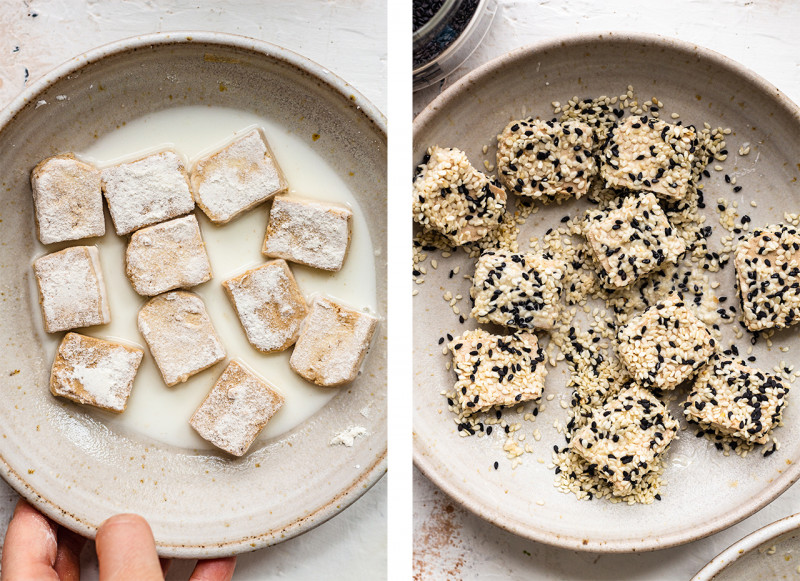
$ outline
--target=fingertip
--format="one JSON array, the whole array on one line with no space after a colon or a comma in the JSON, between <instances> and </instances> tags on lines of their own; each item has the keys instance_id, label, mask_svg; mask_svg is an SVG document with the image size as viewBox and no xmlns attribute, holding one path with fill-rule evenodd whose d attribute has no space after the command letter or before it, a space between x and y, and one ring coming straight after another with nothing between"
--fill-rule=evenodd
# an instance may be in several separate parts
<instances>
[{"instance_id":1,"label":"fingertip","mask_svg":"<svg viewBox=\"0 0 800 581\"><path fill-rule=\"evenodd\" d=\"M32 508L31 506L24 498L20 497L16 503L14 512L12 518L19 512Z\"/></svg>"},{"instance_id":2,"label":"fingertip","mask_svg":"<svg viewBox=\"0 0 800 581\"><path fill-rule=\"evenodd\" d=\"M110 517L101 524L98 530L98 534L104 529L116 526L131 526L145 528L150 532L150 527L146 520L139 515L132 513L121 513Z\"/></svg>"},{"instance_id":3,"label":"fingertip","mask_svg":"<svg viewBox=\"0 0 800 581\"><path fill-rule=\"evenodd\" d=\"M189 581L231 581L236 565L236 556L231 557L206 560L199 560L191 576Z\"/></svg>"},{"instance_id":4,"label":"fingertip","mask_svg":"<svg viewBox=\"0 0 800 581\"><path fill-rule=\"evenodd\" d=\"M154 539L150 526L144 518L135 514L122 513L111 517L102 523L96 535L96 546L101 579L135 579L139 580L162 579L161 566L156 551Z\"/></svg>"},{"instance_id":5,"label":"fingertip","mask_svg":"<svg viewBox=\"0 0 800 581\"><path fill-rule=\"evenodd\" d=\"M12 519L18 516L23 516L27 514L32 514L37 516L35 517L47 518L40 514L25 498L20 498L17 503L13 514Z\"/></svg>"},{"instance_id":6,"label":"fingertip","mask_svg":"<svg viewBox=\"0 0 800 581\"><path fill-rule=\"evenodd\" d=\"M16 506L9 526L9 530L13 527L18 527L22 529L27 533L34 534L36 530L44 531L47 535L47 541L52 537L53 544L55 544L55 527L51 521L24 499L20 498Z\"/></svg>"},{"instance_id":7,"label":"fingertip","mask_svg":"<svg viewBox=\"0 0 800 581\"><path fill-rule=\"evenodd\" d=\"M24 579L35 578L48 569L55 563L57 550L56 533L55 527L49 519L40 513L31 505L26 500L20 499L17 504L13 515L7 529L2 552L2 565L3 577Z\"/></svg>"}]
</instances>

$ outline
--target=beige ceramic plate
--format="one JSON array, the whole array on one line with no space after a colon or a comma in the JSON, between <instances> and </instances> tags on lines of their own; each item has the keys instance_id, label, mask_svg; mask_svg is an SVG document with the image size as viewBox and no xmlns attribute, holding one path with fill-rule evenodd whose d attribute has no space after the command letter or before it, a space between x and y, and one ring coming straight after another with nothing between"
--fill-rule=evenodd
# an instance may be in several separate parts
<instances>
[{"instance_id":1,"label":"beige ceramic plate","mask_svg":"<svg viewBox=\"0 0 800 581\"><path fill-rule=\"evenodd\" d=\"M100 48L73 59L32 86L0 114L0 220L0 322L0 473L16 490L57 521L89 537L109 515L126 510L144 515L151 523L162 556L201 557L228 555L280 542L320 524L353 502L386 471L385 323L380 328L360 377L307 421L278 438L259 443L241 460L219 454L177 448L109 428L90 412L52 398L47 388L50 362L35 333L36 301L30 281L34 234L29 172L40 159L64 151L80 151L99 136L130 120L180 103L224 106L258 114L302 135L323 134L316 150L347 184L367 216L375 251L379 314L385 319L385 170L386 138L384 117L349 85L313 63L284 49L246 38L210 33L173 33L131 39ZM353 425L366 428L369 436L358 438L352 447L328 445L333 436ZM50 105L35 108L42 99ZM223 79L228 90L219 90Z\"/></svg>"},{"instance_id":2,"label":"beige ceramic plate","mask_svg":"<svg viewBox=\"0 0 800 581\"><path fill-rule=\"evenodd\" d=\"M414 300L415 320L414 338L415 384L415 462L420 469L449 495L480 516L516 534L557 546L594 551L633 551L663 548L701 538L739 521L774 499L800 476L800 404L792 400L784 416L786 426L776 432L784 447L771 456L725 457L689 430L671 447L661 501L649 506L630 506L602 501L581 501L554 488L554 472L548 466L554 444L563 447L565 441L552 424L567 424L567 412L558 403L569 402L566 365L549 370L545 393L555 395L534 423L521 422L535 453L525 455L524 464L513 471L501 448L504 438L497 431L489 438L460 438L440 392L455 382L455 374L446 370L439 338L475 327L474 319L461 325L442 297L446 290L464 295L459 308L468 313L469 282L461 277L475 268L461 251L448 259L438 258L438 270L431 267ZM664 115L679 112L684 123L732 127L725 172L714 172L706 182L709 224L717 227L713 238L718 242L721 230L715 208L718 195L737 201L756 226L782 220L784 210L800 211L797 180L800 155L800 121L796 107L774 87L727 58L696 46L659 37L610 33L557 40L515 51L478 69L444 93L416 118L414 128L414 160L419 161L429 144L461 147L480 168L484 159L494 160L496 136L510 120L526 116L553 117L551 102L624 93L630 83L644 101L655 95L665 104ZM540 236L563 217L584 212L584 201L549 207L532 216L519 235L523 250L531 234ZM773 349L767 352L763 339L755 348L759 366L767 371L792 354L779 351L781 346L797 349L796 329L775 335ZM733 267L729 266L720 277L720 293L736 305ZM739 194L723 181L724 173L738 176ZM751 154L742 158L735 154L744 142L751 143ZM749 343L747 337L737 342L743 354ZM459 265L462 272L450 279L449 271ZM543 434L540 442L532 437L536 427ZM749 206L757 198L758 208Z\"/></svg>"},{"instance_id":3,"label":"beige ceramic plate","mask_svg":"<svg viewBox=\"0 0 800 581\"><path fill-rule=\"evenodd\" d=\"M693 577L691 581L770 581L782 579L790 580L798 578L800 571L800 514L795 514L772 523L754 532L735 543L718 555L707 565Z\"/></svg>"}]
</instances>

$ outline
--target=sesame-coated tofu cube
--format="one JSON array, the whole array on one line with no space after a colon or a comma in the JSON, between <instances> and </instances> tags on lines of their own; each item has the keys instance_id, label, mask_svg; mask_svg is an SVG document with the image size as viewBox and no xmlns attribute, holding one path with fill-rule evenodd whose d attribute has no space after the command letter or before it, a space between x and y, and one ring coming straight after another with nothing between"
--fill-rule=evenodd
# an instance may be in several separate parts
<instances>
[{"instance_id":1,"label":"sesame-coated tofu cube","mask_svg":"<svg viewBox=\"0 0 800 581\"><path fill-rule=\"evenodd\" d=\"M92 405L118 414L125 410L138 368L143 356L143 349L73 333L67 333L59 346L52 368L50 380L50 390L53 395L67 398L78 403Z\"/></svg>"},{"instance_id":2,"label":"sesame-coated tofu cube","mask_svg":"<svg viewBox=\"0 0 800 581\"><path fill-rule=\"evenodd\" d=\"M281 195L274 198L270 212L262 253L268 257L279 258L320 269L330 271L337 271L341 269L350 243L351 233L352 211L344 206L306 199Z\"/></svg>"},{"instance_id":3,"label":"sesame-coated tofu cube","mask_svg":"<svg viewBox=\"0 0 800 581\"><path fill-rule=\"evenodd\" d=\"M453 352L453 368L458 377L454 388L457 402L464 413L469 414L490 410L495 407L511 406L530 401L538 402L542 395L547 371L542 350L538 347L538 340L533 333L521 332L508 336L493 335L481 329L474 329L466 332L449 343L448 348Z\"/></svg>"},{"instance_id":4,"label":"sesame-coated tofu cube","mask_svg":"<svg viewBox=\"0 0 800 581\"><path fill-rule=\"evenodd\" d=\"M189 423L203 438L219 448L237 457L244 455L263 428L284 403L284 398L273 386L246 368L236 360L231 360L207 396L192 416Z\"/></svg>"},{"instance_id":5,"label":"sesame-coated tofu cube","mask_svg":"<svg viewBox=\"0 0 800 581\"><path fill-rule=\"evenodd\" d=\"M476 169L469 161L465 153L458 149L433 146L428 149L417 170L413 185L413 219L427 229L440 233L456 246L482 239L499 226L506 209L506 193L495 180Z\"/></svg>"},{"instance_id":6,"label":"sesame-coated tofu cube","mask_svg":"<svg viewBox=\"0 0 800 581\"><path fill-rule=\"evenodd\" d=\"M102 170L102 186L117 235L124 235L143 227L181 216L193 210L194 202L190 188L188 175L182 159L173 151L163 151L132 162L115 165Z\"/></svg>"},{"instance_id":7,"label":"sesame-coated tofu cube","mask_svg":"<svg viewBox=\"0 0 800 581\"><path fill-rule=\"evenodd\" d=\"M197 219L191 214L186 216L141 229L132 234L126 252L126 273L137 293L144 296L153 296L177 288L189 288L210 280L212 276L211 268Z\"/></svg>"},{"instance_id":8,"label":"sesame-coated tofu cube","mask_svg":"<svg viewBox=\"0 0 800 581\"><path fill-rule=\"evenodd\" d=\"M800 232L794 227L779 224L756 230L739 242L734 257L744 322L748 329L756 331L772 328L783 328L797 323L800 319Z\"/></svg>"},{"instance_id":9,"label":"sesame-coated tofu cube","mask_svg":"<svg viewBox=\"0 0 800 581\"><path fill-rule=\"evenodd\" d=\"M651 191L669 200L679 200L685 197L692 177L692 166L697 143L695 127L690 126L674 125L645 116L628 118L611 130L601 155L601 175L608 187L621 188L637 191Z\"/></svg>"},{"instance_id":10,"label":"sesame-coated tofu cube","mask_svg":"<svg viewBox=\"0 0 800 581\"><path fill-rule=\"evenodd\" d=\"M780 422L788 388L780 378L748 366L742 361L717 354L697 375L688 398L684 403L684 414L688 420L698 422L701 426L750 443L763 444L768 441L771 430Z\"/></svg>"},{"instance_id":11,"label":"sesame-coated tofu cube","mask_svg":"<svg viewBox=\"0 0 800 581\"><path fill-rule=\"evenodd\" d=\"M686 245L673 228L652 193L640 193L619 199L609 208L588 211L584 220L583 231L593 255L602 268L598 273L605 286L620 288L627 286L651 272L660 270L670 263L676 263L685 251Z\"/></svg>"},{"instance_id":12,"label":"sesame-coated tofu cube","mask_svg":"<svg viewBox=\"0 0 800 581\"><path fill-rule=\"evenodd\" d=\"M106 324L111 321L105 284L100 264L98 251L96 247L76 246L43 256L35 260L33 267L38 286L45 331L51 333L76 328Z\"/></svg>"},{"instance_id":13,"label":"sesame-coated tofu cube","mask_svg":"<svg viewBox=\"0 0 800 581\"><path fill-rule=\"evenodd\" d=\"M197 161L191 173L191 181L196 202L201 209L212 221L219 224L226 223L238 215L265 201L276 194L285 193L289 186L261 130L255 129L220 150Z\"/></svg>"},{"instance_id":14,"label":"sesame-coated tofu cube","mask_svg":"<svg viewBox=\"0 0 800 581\"><path fill-rule=\"evenodd\" d=\"M375 317L346 307L327 297L319 296L314 301L304 322L290 359L290 367L304 379L324 387L332 387L351 382L356 378L378 322Z\"/></svg>"},{"instance_id":15,"label":"sesame-coated tofu cube","mask_svg":"<svg viewBox=\"0 0 800 581\"><path fill-rule=\"evenodd\" d=\"M493 323L517 329L551 329L559 317L561 295L563 290L561 281L566 267L563 262L551 258L546 254L518 254L502 249L490 249L484 251L478 259L470 293L475 302L471 315L482 323Z\"/></svg>"},{"instance_id":16,"label":"sesame-coated tofu cube","mask_svg":"<svg viewBox=\"0 0 800 581\"><path fill-rule=\"evenodd\" d=\"M299 335L301 324L308 312L305 300L287 263L283 259L278 259L224 281L223 285L245 331L247 338L256 349L268 353L284 350L295 343Z\"/></svg>"},{"instance_id":17,"label":"sesame-coated tofu cube","mask_svg":"<svg viewBox=\"0 0 800 581\"><path fill-rule=\"evenodd\" d=\"M676 435L679 424L664 405L654 395L636 384L630 383L602 407L595 410L588 424L576 432L570 443L571 449L581 456L593 467L595 472L611 484L613 495L623 497L632 493L634 487L644 476L657 467L669 445Z\"/></svg>"},{"instance_id":18,"label":"sesame-coated tofu cube","mask_svg":"<svg viewBox=\"0 0 800 581\"><path fill-rule=\"evenodd\" d=\"M100 171L88 164L80 161L71 154L64 154L45 159L35 166L31 174L31 184L35 208L37 230L40 241L44 244L101 236L105 235L105 222L102 198Z\"/></svg>"},{"instance_id":19,"label":"sesame-coated tofu cube","mask_svg":"<svg viewBox=\"0 0 800 581\"><path fill-rule=\"evenodd\" d=\"M510 122L498 137L497 167L500 180L507 190L545 201L579 198L588 191L590 180L598 172L592 150L595 144L593 130L587 125L578 121L566 121L562 123L531 118Z\"/></svg>"},{"instance_id":20,"label":"sesame-coated tofu cube","mask_svg":"<svg viewBox=\"0 0 800 581\"><path fill-rule=\"evenodd\" d=\"M671 390L694 375L695 371L715 353L716 343L708 329L683 300L679 293L673 293L662 301L650 307L641 315L631 318L618 332L618 352L621 359L635 380L646 387Z\"/></svg>"},{"instance_id":21,"label":"sesame-coated tofu cube","mask_svg":"<svg viewBox=\"0 0 800 581\"><path fill-rule=\"evenodd\" d=\"M173 291L150 299L140 310L138 316L138 327L148 346L167 386L172 386L213 365L225 358L225 351L214 329L201 298L195 294L184 291Z\"/></svg>"}]
</instances>

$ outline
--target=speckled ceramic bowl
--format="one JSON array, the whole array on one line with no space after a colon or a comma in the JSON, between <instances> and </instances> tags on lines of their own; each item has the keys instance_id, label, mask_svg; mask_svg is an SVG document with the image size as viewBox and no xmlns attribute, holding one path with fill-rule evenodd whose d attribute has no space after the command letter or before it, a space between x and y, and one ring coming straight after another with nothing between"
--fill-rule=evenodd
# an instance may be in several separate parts
<instances>
[{"instance_id":1,"label":"speckled ceramic bowl","mask_svg":"<svg viewBox=\"0 0 800 581\"><path fill-rule=\"evenodd\" d=\"M691 581L771 581L781 579L796 579L800 573L800 514L794 514L759 529L735 543L718 555L693 577Z\"/></svg>"},{"instance_id":2,"label":"speckled ceramic bowl","mask_svg":"<svg viewBox=\"0 0 800 581\"><path fill-rule=\"evenodd\" d=\"M52 397L47 389L50 363L34 331L34 317L40 317L31 283L34 234L29 172L40 159L64 151L79 151L95 138L130 120L181 103L225 106L254 112L300 134L327 136L314 146L319 155L343 178L366 214L375 251L379 311L385 322L385 238L386 138L384 117L349 85L317 65L289 51L256 40L214 33L172 33L133 38L96 49L69 61L31 86L0 114L0 274L0 473L13 487L51 518L91 538L104 518L125 510L145 515L152 526L161 555L173 557L207 557L229 555L280 542L320 524L353 502L386 471L386 325L382 323L360 377L308 420L278 438L262 442L241 459L173 447L113 429L89 413ZM353 425L365 427L369 436L358 438L352 447L329 445L333 436ZM40 99L50 104L36 109ZM224 79L227 91L218 89Z\"/></svg>"},{"instance_id":3,"label":"speckled ceramic bowl","mask_svg":"<svg viewBox=\"0 0 800 581\"><path fill-rule=\"evenodd\" d=\"M778 452L764 459L759 450L745 458L724 456L690 428L671 447L664 476L663 500L650 505L613 504L604 500L582 501L555 488L551 454L554 446L563 447L566 441L555 425L566 425L571 394L567 388L568 370L563 363L549 370L544 394L554 396L534 423L508 412L505 417L519 420L533 453L523 455L523 464L513 470L503 451L504 434L498 429L489 437L461 438L441 392L455 383L455 374L444 367L448 359L438 341L446 332L455 336L476 325L472 318L462 325L442 297L447 290L465 297L458 305L467 314L470 281L460 275L471 275L475 265L461 251L448 258L438 257L438 269L430 267L414 301L415 321L426 321L414 327L415 392L414 399L415 463L432 481L469 510L507 530L538 541L573 549L609 552L651 550L689 542L730 526L769 503L800 477L800 403L792 395L777 436L783 445ZM713 170L705 181L708 223L715 228L714 244L718 246L721 230L715 202L719 196L738 201L741 213L750 215L754 226L783 220L783 211L799 212L800 117L796 106L770 84L726 57L690 44L653 36L607 33L560 39L516 50L472 72L430 104L414 121L414 160L418 163L428 145L461 147L479 168L496 157L496 136L511 120L534 115L548 119L553 116L552 102L623 94L631 84L643 102L656 95L665 105L662 114L668 119L676 111L684 123L729 127L734 131L726 140L730 155L721 172ZM589 205L584 201L546 206L528 220L518 238L523 251L531 235L540 237L566 215L579 216ZM754 349L758 367L768 371L797 350L796 328L775 334L771 351L762 339ZM719 295L730 297L726 306L737 305L733 266L712 278L720 282ZM734 339L735 325L723 325L725 346L734 341L744 356L750 338ZM738 194L723 178L726 173L737 177ZM752 149L746 157L735 153L746 142ZM674 416L682 418L678 399L671 407ZM448 275L457 265L461 273L451 279Z\"/></svg>"}]
</instances>

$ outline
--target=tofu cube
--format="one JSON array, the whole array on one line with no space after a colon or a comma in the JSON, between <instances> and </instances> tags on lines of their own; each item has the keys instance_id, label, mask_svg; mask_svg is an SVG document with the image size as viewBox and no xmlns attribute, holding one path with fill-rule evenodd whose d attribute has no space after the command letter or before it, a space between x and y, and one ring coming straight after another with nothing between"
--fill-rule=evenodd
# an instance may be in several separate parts
<instances>
[{"instance_id":1,"label":"tofu cube","mask_svg":"<svg viewBox=\"0 0 800 581\"><path fill-rule=\"evenodd\" d=\"M577 121L556 122L530 118L510 122L498 137L497 168L501 183L509 190L544 202L580 197L588 191L590 180L597 172L595 158L592 153L595 143L593 131L588 125Z\"/></svg>"},{"instance_id":2,"label":"tofu cube","mask_svg":"<svg viewBox=\"0 0 800 581\"><path fill-rule=\"evenodd\" d=\"M309 381L324 387L332 387L352 382L356 377L367 351L378 321L375 317L349 308L327 297L319 296L313 302L309 313L304 322L290 359L290 366L299 375Z\"/></svg>"},{"instance_id":3,"label":"tofu cube","mask_svg":"<svg viewBox=\"0 0 800 581\"><path fill-rule=\"evenodd\" d=\"M788 388L779 377L764 373L757 369L748 366L742 361L717 354L697 375L688 398L683 405L686 418L714 431L751 443L763 444L768 441L771 430L780 422Z\"/></svg>"},{"instance_id":4,"label":"tofu cube","mask_svg":"<svg viewBox=\"0 0 800 581\"><path fill-rule=\"evenodd\" d=\"M196 217L192 214L186 216L141 229L132 234L126 250L126 273L137 293L144 296L152 296L177 288L189 288L210 280L212 276L211 267Z\"/></svg>"},{"instance_id":5,"label":"tofu cube","mask_svg":"<svg viewBox=\"0 0 800 581\"><path fill-rule=\"evenodd\" d=\"M35 260L33 267L38 286L45 331L51 333L76 328L106 324L111 321L105 284L102 272L97 247L77 246L43 256Z\"/></svg>"},{"instance_id":6,"label":"tofu cube","mask_svg":"<svg viewBox=\"0 0 800 581\"><path fill-rule=\"evenodd\" d=\"M740 241L734 255L734 261L742 307L743 321L749 330L756 331L773 328L783 328L797 323L800 319L800 232L794 227L778 224L755 230L751 234Z\"/></svg>"},{"instance_id":7,"label":"tofu cube","mask_svg":"<svg viewBox=\"0 0 800 581\"><path fill-rule=\"evenodd\" d=\"M142 349L131 347L112 341L108 341L73 333L67 333L59 346L52 368L50 380L50 390L53 395L67 398L78 403L91 405L119 414L125 410L137 371L143 356Z\"/></svg>"},{"instance_id":8,"label":"tofu cube","mask_svg":"<svg viewBox=\"0 0 800 581\"><path fill-rule=\"evenodd\" d=\"M618 332L618 353L622 361L635 380L646 387L671 390L692 376L715 352L716 342L705 325L688 306L679 293L673 293L662 301L652 306L639 316L633 317Z\"/></svg>"},{"instance_id":9,"label":"tofu cube","mask_svg":"<svg viewBox=\"0 0 800 581\"><path fill-rule=\"evenodd\" d=\"M493 323L517 329L551 329L557 321L560 311L560 301L563 290L561 281L565 271L565 264L542 254L517 254L504 249L490 249L483 252L477 262L470 293L475 302L471 314L480 323Z\"/></svg>"},{"instance_id":10,"label":"tofu cube","mask_svg":"<svg viewBox=\"0 0 800 581\"><path fill-rule=\"evenodd\" d=\"M183 215L193 211L194 202L190 188L188 175L182 159L174 152L166 150L132 162L116 165L102 170L102 186L117 235L125 235L140 228Z\"/></svg>"},{"instance_id":11,"label":"tofu cube","mask_svg":"<svg viewBox=\"0 0 800 581\"><path fill-rule=\"evenodd\" d=\"M189 423L203 438L219 448L237 457L245 454L266 424L284 403L284 398L276 389L263 379L250 371L236 360L231 360L207 396L192 416Z\"/></svg>"},{"instance_id":12,"label":"tofu cube","mask_svg":"<svg viewBox=\"0 0 800 581\"><path fill-rule=\"evenodd\" d=\"M261 130L256 129L252 131L220 150L197 161L191 173L191 181L196 203L213 223L222 224L277 194L284 193L288 190L288 184Z\"/></svg>"},{"instance_id":13,"label":"tofu cube","mask_svg":"<svg viewBox=\"0 0 800 581\"><path fill-rule=\"evenodd\" d=\"M429 148L417 170L413 186L413 219L424 227L445 236L451 244L458 246L485 238L488 234L499 227L505 213L507 197L505 192L494 179L477 170L469 161L465 153L459 149L434 146Z\"/></svg>"},{"instance_id":14,"label":"tofu cube","mask_svg":"<svg viewBox=\"0 0 800 581\"><path fill-rule=\"evenodd\" d=\"M262 251L266 256L283 259L328 271L337 271L341 269L350 243L352 212L343 206L288 196L276 196L273 201Z\"/></svg>"},{"instance_id":15,"label":"tofu cube","mask_svg":"<svg viewBox=\"0 0 800 581\"><path fill-rule=\"evenodd\" d=\"M458 378L454 388L457 403L465 414L487 411L495 407L511 406L530 401L538 402L542 395L547 371L542 350L538 347L538 341L534 333L522 332L507 336L494 335L481 329L474 329L466 332L449 343L448 347L453 354L453 368Z\"/></svg>"},{"instance_id":16,"label":"tofu cube","mask_svg":"<svg viewBox=\"0 0 800 581\"><path fill-rule=\"evenodd\" d=\"M100 171L88 164L81 162L70 153L47 158L36 165L31 174L31 184L35 208L38 237L43 244L101 236L105 235L105 222L102 199Z\"/></svg>"},{"instance_id":17,"label":"tofu cube","mask_svg":"<svg viewBox=\"0 0 800 581\"><path fill-rule=\"evenodd\" d=\"M257 349L266 353L281 351L294 344L299 336L301 324L308 312L305 300L287 263L283 259L278 259L225 281L223 285L244 329L250 343Z\"/></svg>"},{"instance_id":18,"label":"tofu cube","mask_svg":"<svg viewBox=\"0 0 800 581\"><path fill-rule=\"evenodd\" d=\"M668 200L680 200L686 196L692 176L692 168L697 141L695 127L675 125L645 116L628 118L611 130L601 155L601 175L608 187L640 191L651 191Z\"/></svg>"},{"instance_id":19,"label":"tofu cube","mask_svg":"<svg viewBox=\"0 0 800 581\"><path fill-rule=\"evenodd\" d=\"M201 298L195 294L184 291L173 291L150 299L141 309L138 315L138 327L148 346L167 386L172 386L185 381L193 375L217 363L225 358L225 351L214 329Z\"/></svg>"},{"instance_id":20,"label":"tofu cube","mask_svg":"<svg viewBox=\"0 0 800 581\"><path fill-rule=\"evenodd\" d=\"M672 227L654 195L648 192L623 197L609 208L588 211L583 224L583 233L587 240L592 253L602 269L599 273L602 281L606 286L619 288L627 286L650 273L662 269L669 263L677 263L687 246Z\"/></svg>"},{"instance_id":21,"label":"tofu cube","mask_svg":"<svg viewBox=\"0 0 800 581\"><path fill-rule=\"evenodd\" d=\"M628 496L645 475L657 467L669 445L676 435L679 424L664 405L649 391L631 382L623 388L616 397L610 400L601 408L595 410L589 423L575 433L570 443L571 449L585 459L612 487L612 494L616 496Z\"/></svg>"}]
</instances>

